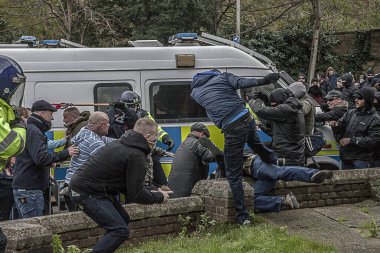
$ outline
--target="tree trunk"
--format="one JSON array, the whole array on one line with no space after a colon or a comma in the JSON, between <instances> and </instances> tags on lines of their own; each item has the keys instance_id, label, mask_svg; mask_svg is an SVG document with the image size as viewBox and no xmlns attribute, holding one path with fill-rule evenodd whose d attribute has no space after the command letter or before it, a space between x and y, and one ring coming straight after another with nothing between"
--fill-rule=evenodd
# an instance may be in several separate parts
<instances>
[{"instance_id":1,"label":"tree trunk","mask_svg":"<svg viewBox=\"0 0 380 253\"><path fill-rule=\"evenodd\" d=\"M311 0L313 8L314 19L313 30L313 34L311 50L309 65L308 78L308 83L310 84L312 79L314 78L317 56L319 40L320 29L321 11L320 4L320 0Z\"/></svg>"}]
</instances>

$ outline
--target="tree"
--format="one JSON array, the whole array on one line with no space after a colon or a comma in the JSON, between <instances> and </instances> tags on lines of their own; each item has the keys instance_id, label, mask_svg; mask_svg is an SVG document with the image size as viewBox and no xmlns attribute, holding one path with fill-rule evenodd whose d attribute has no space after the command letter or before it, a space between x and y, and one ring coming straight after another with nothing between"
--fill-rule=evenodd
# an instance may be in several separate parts
<instances>
[{"instance_id":1,"label":"tree","mask_svg":"<svg viewBox=\"0 0 380 253\"><path fill-rule=\"evenodd\" d=\"M313 8L314 18L312 43L311 48L310 58L308 76L308 83L311 83L311 81L314 77L316 64L318 49L319 40L320 28L321 13L320 6L320 0L311 0Z\"/></svg>"}]
</instances>

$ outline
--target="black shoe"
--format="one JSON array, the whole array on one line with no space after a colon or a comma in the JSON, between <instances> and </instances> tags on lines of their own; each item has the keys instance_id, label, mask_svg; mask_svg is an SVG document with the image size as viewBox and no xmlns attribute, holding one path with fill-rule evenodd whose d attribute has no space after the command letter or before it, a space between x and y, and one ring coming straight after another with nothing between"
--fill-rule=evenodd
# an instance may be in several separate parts
<instances>
[{"instance_id":1,"label":"black shoe","mask_svg":"<svg viewBox=\"0 0 380 253\"><path fill-rule=\"evenodd\" d=\"M333 175L332 171L327 170L323 170L315 173L311 178L311 182L313 183L317 183L319 184L323 182L327 179L331 179Z\"/></svg>"}]
</instances>

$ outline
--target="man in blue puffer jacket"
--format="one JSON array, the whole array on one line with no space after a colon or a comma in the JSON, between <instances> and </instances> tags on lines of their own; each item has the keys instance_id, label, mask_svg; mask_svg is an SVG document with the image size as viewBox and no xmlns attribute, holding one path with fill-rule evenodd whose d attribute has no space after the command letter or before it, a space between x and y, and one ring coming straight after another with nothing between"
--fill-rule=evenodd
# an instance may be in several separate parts
<instances>
[{"instance_id":1,"label":"man in blue puffer jacket","mask_svg":"<svg viewBox=\"0 0 380 253\"><path fill-rule=\"evenodd\" d=\"M269 74L262 79L248 78L244 78L236 76L230 73L222 73L217 70L211 70L206 72L198 73L193 77L191 97L200 105L205 108L208 116L218 128L223 129L225 140L225 144L224 148L226 176L232 191L236 213L236 221L238 224L247 225L251 224L246 206L244 202L244 194L242 182L242 175L243 153L245 143L267 163L275 163L277 159L275 153L271 150L265 147L260 141L257 135L255 122L245 105L244 101L238 94L237 90L256 86L260 86L274 83L279 79L279 75L275 73Z\"/></svg>"}]
</instances>

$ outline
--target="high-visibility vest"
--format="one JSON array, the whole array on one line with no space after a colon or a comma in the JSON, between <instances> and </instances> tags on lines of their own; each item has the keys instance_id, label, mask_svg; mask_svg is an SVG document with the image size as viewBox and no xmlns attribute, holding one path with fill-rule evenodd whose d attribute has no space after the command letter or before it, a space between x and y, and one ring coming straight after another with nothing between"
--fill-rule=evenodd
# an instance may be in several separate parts
<instances>
[{"instance_id":1,"label":"high-visibility vest","mask_svg":"<svg viewBox=\"0 0 380 253\"><path fill-rule=\"evenodd\" d=\"M10 157L19 155L23 150L25 146L26 134L26 128L15 127L11 129L10 124L11 121L15 120L15 115L12 107L8 103L1 99L0 100L0 172L5 166L7 161Z\"/></svg>"}]
</instances>

